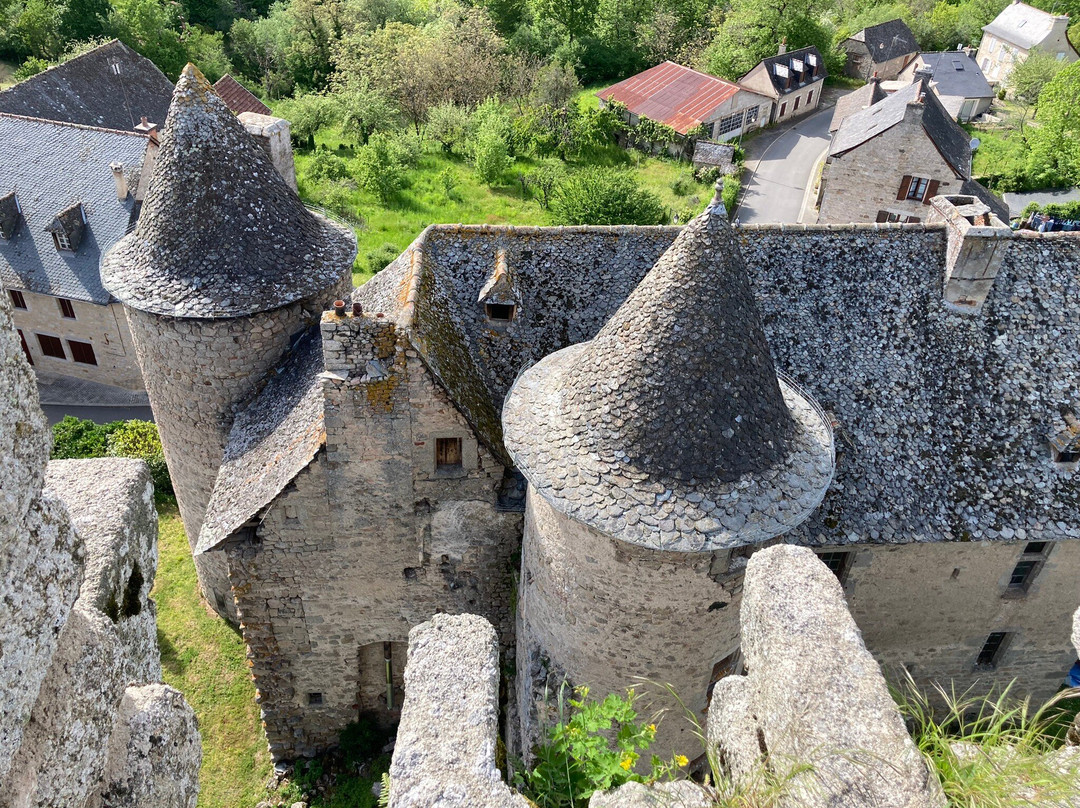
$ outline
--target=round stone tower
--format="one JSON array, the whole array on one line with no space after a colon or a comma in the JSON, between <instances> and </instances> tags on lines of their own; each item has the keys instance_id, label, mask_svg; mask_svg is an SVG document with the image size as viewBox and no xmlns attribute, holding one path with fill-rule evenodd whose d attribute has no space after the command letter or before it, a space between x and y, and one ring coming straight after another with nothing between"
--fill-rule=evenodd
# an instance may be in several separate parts
<instances>
[{"instance_id":1,"label":"round stone tower","mask_svg":"<svg viewBox=\"0 0 1080 808\"><path fill-rule=\"evenodd\" d=\"M792 530L818 506L832 478L834 458L831 431L816 406L775 371L741 255L718 198L691 222L593 340L555 352L526 371L510 391L503 410L505 443L528 484L518 620L518 692L523 750L539 739L561 681L589 686L597 697L642 683L636 677L670 685L702 722L714 679L738 669L738 609L743 565L750 549ZM660 725L654 751L698 756L701 746L671 700L658 695L655 704L675 709Z\"/></svg>"},{"instance_id":2,"label":"round stone tower","mask_svg":"<svg viewBox=\"0 0 1080 808\"><path fill-rule=\"evenodd\" d=\"M335 298L347 299L356 244L352 231L308 211L200 72L189 63L179 79L162 133L160 148L137 227L111 250L102 261L102 282L125 307L137 355L160 433L189 544L196 544L235 413L254 392L265 374L278 363L296 336L316 323ZM197 555L196 565L203 594L220 615L237 621L223 553Z\"/></svg>"}]
</instances>

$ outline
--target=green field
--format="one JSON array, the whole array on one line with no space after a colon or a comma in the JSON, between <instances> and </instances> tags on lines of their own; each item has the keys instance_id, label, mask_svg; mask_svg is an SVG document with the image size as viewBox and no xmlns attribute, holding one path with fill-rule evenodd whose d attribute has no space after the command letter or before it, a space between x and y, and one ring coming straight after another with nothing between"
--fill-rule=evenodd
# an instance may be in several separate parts
<instances>
[{"instance_id":1,"label":"green field","mask_svg":"<svg viewBox=\"0 0 1080 808\"><path fill-rule=\"evenodd\" d=\"M183 692L198 716L203 752L198 808L252 808L266 796L265 784L272 769L246 658L245 647L239 633L210 611L200 598L193 561L177 510L162 507L159 518L159 566L152 596L157 602L158 634L165 682Z\"/></svg>"}]
</instances>

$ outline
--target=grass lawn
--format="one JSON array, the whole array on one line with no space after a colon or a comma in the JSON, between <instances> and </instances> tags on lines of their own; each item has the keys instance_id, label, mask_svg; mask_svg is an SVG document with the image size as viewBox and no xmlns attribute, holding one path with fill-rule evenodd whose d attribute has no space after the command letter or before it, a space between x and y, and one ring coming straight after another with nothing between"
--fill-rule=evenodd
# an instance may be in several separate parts
<instances>
[{"instance_id":1,"label":"grass lawn","mask_svg":"<svg viewBox=\"0 0 1080 808\"><path fill-rule=\"evenodd\" d=\"M295 151L299 192L307 202L324 207L347 218L359 217L362 222L354 225L358 239L358 258L354 271L354 282L360 285L404 250L429 223L552 225L550 214L533 198L523 198L518 175L540 165L542 161L520 155L492 188L478 180L469 161L458 154L445 154L439 145L426 142L416 165L408 171L407 185L389 205L384 205L374 196L357 188L348 180L338 183L311 181L305 174L312 152L301 148ZM642 185L657 194L672 216L678 214L681 221L702 211L712 196L712 187L694 181L689 163L624 151L613 145L594 149L567 164L554 159L548 160L569 173L589 165L620 167L633 171ZM354 144L332 127L319 132L315 142L348 161L354 154ZM447 171L455 185L448 195L440 178Z\"/></svg>"},{"instance_id":2,"label":"grass lawn","mask_svg":"<svg viewBox=\"0 0 1080 808\"><path fill-rule=\"evenodd\" d=\"M0 60L0 89L3 89L10 85L14 84L14 72L17 66L11 63Z\"/></svg>"},{"instance_id":3,"label":"grass lawn","mask_svg":"<svg viewBox=\"0 0 1080 808\"><path fill-rule=\"evenodd\" d=\"M241 636L226 623L210 612L200 599L192 557L176 506L160 508L159 517L159 565L152 595L157 603L158 636L165 682L183 692L199 718L203 755L198 806L202 808L252 807L266 797L265 784L272 770Z\"/></svg>"}]
</instances>

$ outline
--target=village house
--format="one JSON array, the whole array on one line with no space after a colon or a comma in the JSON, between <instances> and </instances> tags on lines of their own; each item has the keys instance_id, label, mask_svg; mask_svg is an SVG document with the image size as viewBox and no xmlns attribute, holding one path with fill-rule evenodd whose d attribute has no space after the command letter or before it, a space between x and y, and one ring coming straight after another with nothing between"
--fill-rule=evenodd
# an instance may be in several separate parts
<instances>
[{"instance_id":1,"label":"village house","mask_svg":"<svg viewBox=\"0 0 1080 808\"><path fill-rule=\"evenodd\" d=\"M840 47L847 53L844 75L868 81L875 75L884 80L895 80L901 71L914 57L919 49L915 36L907 25L900 18L865 28L845 40Z\"/></svg>"},{"instance_id":2,"label":"village house","mask_svg":"<svg viewBox=\"0 0 1080 808\"><path fill-rule=\"evenodd\" d=\"M954 120L966 122L988 110L995 96L994 92L971 53L965 50L944 52L921 53L900 73L900 81L912 82L919 71L929 75L928 87L935 93L945 109Z\"/></svg>"},{"instance_id":3,"label":"village house","mask_svg":"<svg viewBox=\"0 0 1080 808\"><path fill-rule=\"evenodd\" d=\"M613 100L626 106L628 123L635 126L643 116L667 125L683 138L699 127L704 126L704 137L717 141L730 140L768 124L770 116L770 99L762 94L742 87L736 84L666 60L661 64L628 78L597 93L602 106Z\"/></svg>"},{"instance_id":4,"label":"village house","mask_svg":"<svg viewBox=\"0 0 1080 808\"><path fill-rule=\"evenodd\" d=\"M871 77L868 83L848 94L841 96L836 102L830 124L830 134L838 130L844 119L854 113L867 108L886 98L888 94L882 86L882 82L876 77Z\"/></svg>"},{"instance_id":5,"label":"village house","mask_svg":"<svg viewBox=\"0 0 1080 808\"><path fill-rule=\"evenodd\" d=\"M213 85L214 89L230 109L237 115L247 112L270 116L272 112L261 100L229 74L225 74Z\"/></svg>"},{"instance_id":6,"label":"village house","mask_svg":"<svg viewBox=\"0 0 1080 808\"><path fill-rule=\"evenodd\" d=\"M1003 202L972 179L970 137L952 119L935 94L927 89L924 77L867 108L844 117L831 142L819 192L820 211L818 221L822 223L870 222L920 222L926 220L931 199L938 195L960 194L973 195L990 207L999 218L1008 222L1008 209Z\"/></svg>"},{"instance_id":7,"label":"village house","mask_svg":"<svg viewBox=\"0 0 1080 808\"><path fill-rule=\"evenodd\" d=\"M1068 38L1069 17L1065 15L1055 15L1015 0L1010 4L990 23L983 27L983 34L976 58L987 80L995 85L1004 82L1015 65L1024 61L1032 50L1037 48L1054 56L1057 60L1069 63L1076 61L1080 56Z\"/></svg>"},{"instance_id":8,"label":"village house","mask_svg":"<svg viewBox=\"0 0 1080 808\"><path fill-rule=\"evenodd\" d=\"M786 45L782 44L777 55L763 60L738 80L740 85L772 99L772 108L768 123L779 123L808 113L818 108L822 90L827 73L821 53L813 46L789 52L786 51Z\"/></svg>"}]
</instances>

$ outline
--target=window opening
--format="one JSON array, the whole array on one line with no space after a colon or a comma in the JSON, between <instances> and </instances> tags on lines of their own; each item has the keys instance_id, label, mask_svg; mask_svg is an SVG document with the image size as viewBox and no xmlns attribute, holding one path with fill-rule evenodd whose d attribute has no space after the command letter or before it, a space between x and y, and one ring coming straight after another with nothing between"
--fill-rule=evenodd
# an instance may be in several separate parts
<instances>
[{"instance_id":1,"label":"window opening","mask_svg":"<svg viewBox=\"0 0 1080 808\"><path fill-rule=\"evenodd\" d=\"M36 334L39 345L43 355L54 358L61 359L66 359L67 357L64 350L62 341L58 338L53 336L41 334Z\"/></svg>"},{"instance_id":2,"label":"window opening","mask_svg":"<svg viewBox=\"0 0 1080 808\"><path fill-rule=\"evenodd\" d=\"M1025 555L1032 554L1037 554L1041 555L1045 553L1049 543L1047 542L1030 542L1025 546L1024 553Z\"/></svg>"},{"instance_id":3,"label":"window opening","mask_svg":"<svg viewBox=\"0 0 1080 808\"><path fill-rule=\"evenodd\" d=\"M721 118L714 126L715 137L739 130L742 126L744 115L744 111Z\"/></svg>"},{"instance_id":4,"label":"window opening","mask_svg":"<svg viewBox=\"0 0 1080 808\"><path fill-rule=\"evenodd\" d=\"M309 706L318 706L323 704L323 694L320 692L311 692L307 694L307 702Z\"/></svg>"},{"instance_id":5,"label":"window opening","mask_svg":"<svg viewBox=\"0 0 1080 808\"><path fill-rule=\"evenodd\" d=\"M512 304L486 303L485 306L485 311L488 318L495 321L509 322L513 320L516 312L516 306Z\"/></svg>"},{"instance_id":6,"label":"window opening","mask_svg":"<svg viewBox=\"0 0 1080 808\"><path fill-rule=\"evenodd\" d=\"M928 178L916 177L912 176L906 197L908 200L922 200L926 192L929 182Z\"/></svg>"},{"instance_id":7,"label":"window opening","mask_svg":"<svg viewBox=\"0 0 1080 808\"><path fill-rule=\"evenodd\" d=\"M15 309L27 310L27 307L23 293L17 290L9 290L9 294Z\"/></svg>"},{"instance_id":8,"label":"window opening","mask_svg":"<svg viewBox=\"0 0 1080 808\"><path fill-rule=\"evenodd\" d=\"M801 98L797 97L796 97L794 101L793 112L798 111L800 104Z\"/></svg>"},{"instance_id":9,"label":"window opening","mask_svg":"<svg viewBox=\"0 0 1080 808\"><path fill-rule=\"evenodd\" d=\"M460 469L462 466L462 452L461 450L462 442L460 438L438 438L436 441L436 470L447 470Z\"/></svg>"},{"instance_id":10,"label":"window opening","mask_svg":"<svg viewBox=\"0 0 1080 808\"><path fill-rule=\"evenodd\" d=\"M17 329L17 331L20 341L22 349L29 364L33 367L34 363L33 358L31 354L23 332L21 329Z\"/></svg>"},{"instance_id":11,"label":"window opening","mask_svg":"<svg viewBox=\"0 0 1080 808\"><path fill-rule=\"evenodd\" d=\"M989 634L980 652L976 663L977 667L991 669L996 668L1004 649L1004 645L1008 635L1006 632L994 632Z\"/></svg>"},{"instance_id":12,"label":"window opening","mask_svg":"<svg viewBox=\"0 0 1080 808\"><path fill-rule=\"evenodd\" d=\"M58 231L52 234L54 239L55 245L58 250L69 251L73 251L72 248L71 243L66 233Z\"/></svg>"},{"instance_id":13,"label":"window opening","mask_svg":"<svg viewBox=\"0 0 1080 808\"><path fill-rule=\"evenodd\" d=\"M785 114L787 105L785 101L784 103L782 103L780 108L779 117L783 117Z\"/></svg>"},{"instance_id":14,"label":"window opening","mask_svg":"<svg viewBox=\"0 0 1080 808\"><path fill-rule=\"evenodd\" d=\"M58 304L63 318L75 320L76 316L74 311L72 302L70 300L62 298L58 298Z\"/></svg>"},{"instance_id":15,"label":"window opening","mask_svg":"<svg viewBox=\"0 0 1080 808\"><path fill-rule=\"evenodd\" d=\"M818 552L818 558L834 573L841 584L845 584L853 553L849 551Z\"/></svg>"},{"instance_id":16,"label":"window opening","mask_svg":"<svg viewBox=\"0 0 1080 808\"><path fill-rule=\"evenodd\" d=\"M706 712L710 703L715 686L720 680L728 676L740 674L744 672L743 660L740 647L733 652L722 659L715 664L712 671L706 693Z\"/></svg>"},{"instance_id":17,"label":"window opening","mask_svg":"<svg viewBox=\"0 0 1080 808\"><path fill-rule=\"evenodd\" d=\"M78 363L97 366L96 356L90 343L68 339L68 344L73 361Z\"/></svg>"}]
</instances>

